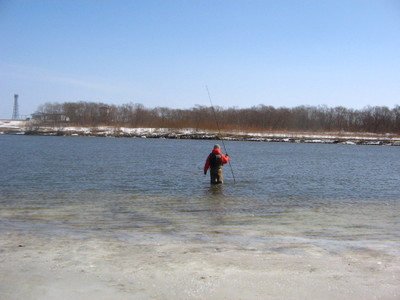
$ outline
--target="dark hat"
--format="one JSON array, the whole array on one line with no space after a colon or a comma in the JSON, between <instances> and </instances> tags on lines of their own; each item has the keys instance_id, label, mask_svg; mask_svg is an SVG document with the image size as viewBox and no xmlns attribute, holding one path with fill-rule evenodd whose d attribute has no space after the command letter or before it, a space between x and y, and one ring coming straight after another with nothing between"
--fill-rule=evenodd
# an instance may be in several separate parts
<instances>
[{"instance_id":1,"label":"dark hat","mask_svg":"<svg viewBox=\"0 0 400 300\"><path fill-rule=\"evenodd\" d=\"M220 149L221 148L219 144L215 144L214 147L214 149Z\"/></svg>"}]
</instances>

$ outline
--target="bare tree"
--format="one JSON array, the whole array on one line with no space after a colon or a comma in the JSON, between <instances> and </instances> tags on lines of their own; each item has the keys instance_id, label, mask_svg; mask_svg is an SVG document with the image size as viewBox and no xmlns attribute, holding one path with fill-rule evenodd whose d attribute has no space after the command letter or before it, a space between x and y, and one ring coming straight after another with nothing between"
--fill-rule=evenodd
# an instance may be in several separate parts
<instances>
[{"instance_id":1,"label":"bare tree","mask_svg":"<svg viewBox=\"0 0 400 300\"><path fill-rule=\"evenodd\" d=\"M261 105L248 108L230 108L216 107L212 108L198 105L190 109L173 109L165 107L160 107L149 109L142 104L134 103L124 104L119 106L100 103L82 102L46 103L38 107L37 113L51 115L62 115L72 124L82 126L95 126L102 125L115 126L138 127L181 128L187 127L199 129L209 129L216 130L218 125L221 130L268 131L345 131L383 133L400 133L400 106L396 106L392 109L383 106L367 107L361 110L349 109L341 106L330 108L326 106L299 106L291 108L281 107L277 108L270 106Z\"/></svg>"}]
</instances>

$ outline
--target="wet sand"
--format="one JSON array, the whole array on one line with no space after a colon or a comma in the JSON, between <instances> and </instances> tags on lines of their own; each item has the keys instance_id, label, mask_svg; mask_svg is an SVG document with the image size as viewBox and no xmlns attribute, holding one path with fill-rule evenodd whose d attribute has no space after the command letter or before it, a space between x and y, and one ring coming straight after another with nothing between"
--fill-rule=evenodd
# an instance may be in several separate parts
<instances>
[{"instance_id":1,"label":"wet sand","mask_svg":"<svg viewBox=\"0 0 400 300\"><path fill-rule=\"evenodd\" d=\"M0 233L0 299L262 299L400 299L400 259L394 244L368 244L362 249L349 249L342 252L334 253L316 245L287 242L269 246L267 251L249 247L209 242L204 243L187 241L124 241L116 239L85 239L66 237L43 237L24 235L13 233Z\"/></svg>"}]
</instances>

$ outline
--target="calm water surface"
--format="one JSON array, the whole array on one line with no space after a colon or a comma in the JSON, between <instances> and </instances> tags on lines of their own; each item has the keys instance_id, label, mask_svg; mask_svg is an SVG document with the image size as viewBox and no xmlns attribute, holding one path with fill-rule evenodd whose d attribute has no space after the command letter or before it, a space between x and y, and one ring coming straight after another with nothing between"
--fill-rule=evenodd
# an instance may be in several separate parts
<instances>
[{"instance_id":1,"label":"calm water surface","mask_svg":"<svg viewBox=\"0 0 400 300\"><path fill-rule=\"evenodd\" d=\"M205 160L213 145L213 141L59 137L0 136L0 231L26 234L55 236L64 235L80 238L115 238L130 241L144 239L157 241L174 239L229 244L241 247L267 248L271 241L285 239L322 245L332 251L369 242L400 243L400 160L400 147L243 142L226 142L236 183L227 164L224 168L225 182L224 186L210 186L208 173L205 177L202 170Z\"/></svg>"}]
</instances>

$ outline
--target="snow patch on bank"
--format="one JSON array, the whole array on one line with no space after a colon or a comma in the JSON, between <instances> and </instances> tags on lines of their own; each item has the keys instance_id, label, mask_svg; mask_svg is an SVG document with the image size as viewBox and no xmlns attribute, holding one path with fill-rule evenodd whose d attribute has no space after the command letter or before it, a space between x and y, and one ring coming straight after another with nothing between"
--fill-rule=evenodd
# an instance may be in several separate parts
<instances>
[{"instance_id":1,"label":"snow patch on bank","mask_svg":"<svg viewBox=\"0 0 400 300\"><path fill-rule=\"evenodd\" d=\"M21 127L25 127L28 122L27 120L13 120L1 119L0 122L0 128L9 128L20 129Z\"/></svg>"},{"instance_id":2,"label":"snow patch on bank","mask_svg":"<svg viewBox=\"0 0 400 300\"><path fill-rule=\"evenodd\" d=\"M356 133L344 132L330 133L284 132L258 132L252 133L240 131L223 132L199 130L195 128L135 128L112 126L83 127L79 126L45 126L36 124L34 121L24 120L0 120L0 134L18 134L41 135L76 136L122 137L147 138L197 139L202 139L215 140L222 139L230 141L278 142L305 143L341 144L352 145L358 144L367 145L383 145L400 146L400 136L393 134Z\"/></svg>"}]
</instances>

